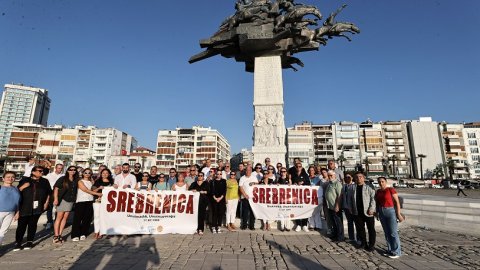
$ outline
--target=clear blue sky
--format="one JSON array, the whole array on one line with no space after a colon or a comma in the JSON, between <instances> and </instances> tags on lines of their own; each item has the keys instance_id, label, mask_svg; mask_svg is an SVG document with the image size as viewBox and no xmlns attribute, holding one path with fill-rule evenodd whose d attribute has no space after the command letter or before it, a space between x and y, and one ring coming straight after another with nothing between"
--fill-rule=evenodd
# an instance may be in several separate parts
<instances>
[{"instance_id":1,"label":"clear blue sky","mask_svg":"<svg viewBox=\"0 0 480 270\"><path fill-rule=\"evenodd\" d=\"M96 125L102 127L115 127L134 135L141 145L154 148L158 129L172 129L178 126L189 127L195 124L217 128L227 137L234 153L252 144L253 98L253 75L245 72L243 64L217 56L192 65L187 62L190 56L200 51L198 40L211 36L224 18L234 12L234 1L121 1L1 0L0 8L0 84L15 82L49 89L52 102L49 123ZM320 123L347 120L351 121L416 119L420 116L431 116L438 121L460 122L480 120L480 34L480 1L444 1L412 0L396 1L302 1L318 6L325 17L344 2L350 5L336 18L356 23L363 31L350 42L336 38L319 51L295 55L303 60L305 67L298 72L284 70L285 118L287 127L304 120Z\"/></svg>"}]
</instances>

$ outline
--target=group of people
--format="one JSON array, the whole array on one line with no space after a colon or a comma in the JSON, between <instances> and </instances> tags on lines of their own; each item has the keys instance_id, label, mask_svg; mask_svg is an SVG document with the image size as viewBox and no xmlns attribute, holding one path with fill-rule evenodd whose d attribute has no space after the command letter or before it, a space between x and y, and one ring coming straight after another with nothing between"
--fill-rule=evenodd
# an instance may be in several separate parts
<instances>
[{"instance_id":1,"label":"group of people","mask_svg":"<svg viewBox=\"0 0 480 270\"><path fill-rule=\"evenodd\" d=\"M372 251L376 241L375 218L379 219L384 230L387 244L386 256L397 259L401 254L397 223L403 221L399 199L395 189L387 187L387 178L381 177L377 178L380 188L376 190L366 182L363 173L345 174L338 168L333 160L329 161L327 168L311 166L305 171L299 158L294 160L294 166L288 169L278 162L274 167L268 157L263 164L240 164L238 170L232 171L229 164L219 160L216 167L212 166L210 159L205 159L202 165L191 165L186 172L178 173L175 168L171 168L168 174L157 174L157 167L151 167L149 172L142 172L141 164L135 163L132 172L129 163L115 166L113 174L106 166L101 165L98 170L98 174L94 176L91 169L68 166L64 173L64 165L57 163L51 173L44 166L27 164L25 174L16 188L13 184L16 175L12 172L4 172L4 182L0 189L0 244L12 220L18 219L15 250L32 248L38 221L42 213L47 211L47 229L53 227L53 244L61 244L66 240L63 233L71 212L74 211L71 236L72 241L83 241L90 234L92 219L95 239L102 239L99 228L99 216L102 191L105 187L151 191L173 190L177 191L188 190L200 193L198 212L197 235L203 235L207 223L212 233L221 233L222 224L230 231L236 231L235 218L239 215L241 219L240 230L255 230L255 216L250 205L247 187L253 185L291 185L314 186L318 189L319 204L309 219L294 220L294 228L289 219L280 220L280 231L305 231L326 229L327 234L334 241L345 241L343 221L345 215L348 228L348 241L354 243L357 247ZM273 221L262 220L264 230L271 230ZM23 244L24 233L27 232L27 242ZM368 232L367 240L365 226Z\"/></svg>"}]
</instances>

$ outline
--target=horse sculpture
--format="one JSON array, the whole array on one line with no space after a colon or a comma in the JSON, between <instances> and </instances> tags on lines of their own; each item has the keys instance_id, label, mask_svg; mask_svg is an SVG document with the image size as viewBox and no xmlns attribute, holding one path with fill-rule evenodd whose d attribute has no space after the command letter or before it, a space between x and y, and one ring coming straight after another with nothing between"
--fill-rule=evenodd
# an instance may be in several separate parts
<instances>
[{"instance_id":1,"label":"horse sculpture","mask_svg":"<svg viewBox=\"0 0 480 270\"><path fill-rule=\"evenodd\" d=\"M275 23L275 28L274 28L276 31L285 25L285 23L298 23L303 21L310 22L312 21L309 19L304 20L303 17L307 15L312 15L316 17L316 20L321 20L322 16L320 12L316 7L308 6L295 6L295 7L291 9L292 10L288 12L277 17Z\"/></svg>"}]
</instances>

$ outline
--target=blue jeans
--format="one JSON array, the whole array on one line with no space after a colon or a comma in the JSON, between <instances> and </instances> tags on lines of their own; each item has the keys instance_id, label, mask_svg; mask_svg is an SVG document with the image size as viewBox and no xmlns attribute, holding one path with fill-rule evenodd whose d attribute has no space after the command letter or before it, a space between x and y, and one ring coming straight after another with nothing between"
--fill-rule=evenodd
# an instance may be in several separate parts
<instances>
[{"instance_id":1,"label":"blue jeans","mask_svg":"<svg viewBox=\"0 0 480 270\"><path fill-rule=\"evenodd\" d=\"M348 234L349 240L356 240L355 235L354 218L354 217L348 209L344 209L345 216L347 220L348 230Z\"/></svg>"},{"instance_id":2,"label":"blue jeans","mask_svg":"<svg viewBox=\"0 0 480 270\"><path fill-rule=\"evenodd\" d=\"M379 210L379 218L384 232L387 245L387 251L395 255L401 255L401 249L400 240L398 232L398 226L395 209L393 207L385 208L381 207Z\"/></svg>"},{"instance_id":3,"label":"blue jeans","mask_svg":"<svg viewBox=\"0 0 480 270\"><path fill-rule=\"evenodd\" d=\"M329 214L333 224L333 229L332 234L335 239L339 241L343 241L344 239L344 233L343 218L342 211L336 212L333 210L329 209Z\"/></svg>"}]
</instances>

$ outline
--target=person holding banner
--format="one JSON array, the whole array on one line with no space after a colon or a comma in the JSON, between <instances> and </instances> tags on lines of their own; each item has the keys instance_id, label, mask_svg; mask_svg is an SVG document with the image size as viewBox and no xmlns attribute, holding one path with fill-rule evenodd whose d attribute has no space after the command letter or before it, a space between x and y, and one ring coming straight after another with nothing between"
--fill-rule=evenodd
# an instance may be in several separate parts
<instances>
[{"instance_id":1,"label":"person holding banner","mask_svg":"<svg viewBox=\"0 0 480 270\"><path fill-rule=\"evenodd\" d=\"M274 182L275 181L268 177L270 176L270 175L268 170L264 170L263 173L263 177L259 183L261 185L270 185L274 183ZM263 219L263 223L264 225L263 230L266 231L270 231L271 228L270 227L269 220L265 219Z\"/></svg>"},{"instance_id":2,"label":"person holding banner","mask_svg":"<svg viewBox=\"0 0 480 270\"><path fill-rule=\"evenodd\" d=\"M105 187L108 187L113 186L114 182L111 171L109 169L105 168L100 173L100 179L97 179L94 183L92 187L92 191L96 192L101 193ZM103 237L100 233L100 215L101 197L95 196L94 197L95 200L93 204L94 220L94 238L96 239L100 239ZM143 175L145 174L144 172Z\"/></svg>"},{"instance_id":3,"label":"person holding banner","mask_svg":"<svg viewBox=\"0 0 480 270\"><path fill-rule=\"evenodd\" d=\"M221 228L222 221L225 214L225 210L226 203L225 198L227 190L226 180L222 178L223 174L222 171L218 170L215 175L215 179L211 181L210 186L212 213L212 223L211 228L213 233L221 233L220 226Z\"/></svg>"},{"instance_id":4,"label":"person holding banner","mask_svg":"<svg viewBox=\"0 0 480 270\"><path fill-rule=\"evenodd\" d=\"M173 184L172 189L174 191L187 191L189 186L185 181L185 178L183 173L179 173L178 176L177 182Z\"/></svg>"},{"instance_id":5,"label":"person holding banner","mask_svg":"<svg viewBox=\"0 0 480 270\"><path fill-rule=\"evenodd\" d=\"M291 182L287 174L287 169L284 167L280 167L278 171L279 171L279 177L277 180L277 185L291 185ZM292 227L292 223L290 219L287 216L286 218L284 217L281 221L281 229L280 229L282 232L285 231L289 232L290 231Z\"/></svg>"},{"instance_id":6,"label":"person holding banner","mask_svg":"<svg viewBox=\"0 0 480 270\"><path fill-rule=\"evenodd\" d=\"M158 182L153 186L153 188L156 192L164 190L171 190L171 188L166 181L165 176L165 174L161 173L160 174L158 178Z\"/></svg>"},{"instance_id":7,"label":"person holding banner","mask_svg":"<svg viewBox=\"0 0 480 270\"><path fill-rule=\"evenodd\" d=\"M71 235L73 243L81 240L85 240L89 232L91 222L93 214L93 205L94 195L100 197L102 196L102 193L91 191L93 185L92 180L92 170L89 168L85 168L82 173L83 177L78 183L78 188L76 201L75 208L75 212L73 221ZM132 174L128 173L131 177L135 178Z\"/></svg>"},{"instance_id":8,"label":"person holding banner","mask_svg":"<svg viewBox=\"0 0 480 270\"><path fill-rule=\"evenodd\" d=\"M115 179L114 188L119 188L123 189L130 188L135 188L137 182L135 176L130 173L130 166L128 163L124 163L121 168L122 168L121 174L116 175L114 179Z\"/></svg>"},{"instance_id":9,"label":"person holding banner","mask_svg":"<svg viewBox=\"0 0 480 270\"><path fill-rule=\"evenodd\" d=\"M290 175L292 183L292 184L296 185L305 186L310 186L311 184L310 180L307 173L306 172L302 166L302 162L297 162L295 165L295 172L291 175ZM300 232L303 228L303 231L308 232L309 232L309 230L307 226L308 222L308 219L298 219L300 220L296 220L296 227L295 232Z\"/></svg>"},{"instance_id":10,"label":"person holding banner","mask_svg":"<svg viewBox=\"0 0 480 270\"><path fill-rule=\"evenodd\" d=\"M139 191L141 190L150 191L152 187L152 185L149 180L149 174L145 172L143 173L142 174L141 179L140 181L136 183L135 190Z\"/></svg>"},{"instance_id":11,"label":"person holding banner","mask_svg":"<svg viewBox=\"0 0 480 270\"><path fill-rule=\"evenodd\" d=\"M255 225L255 217L249 203L249 196L246 192L247 186L258 184L258 181L256 176L252 174L252 166L248 164L245 175L240 178L239 184L239 188L241 193L242 215L241 229L244 230L248 227L251 230L255 230L254 223Z\"/></svg>"},{"instance_id":12,"label":"person holding banner","mask_svg":"<svg viewBox=\"0 0 480 270\"><path fill-rule=\"evenodd\" d=\"M234 226L236 214L239 198L239 187L238 183L236 179L236 172L231 171L230 174L230 178L227 180L226 185L227 183L226 202L227 210L226 217L227 229L230 231L235 231L236 229L235 224Z\"/></svg>"},{"instance_id":13,"label":"person holding banner","mask_svg":"<svg viewBox=\"0 0 480 270\"><path fill-rule=\"evenodd\" d=\"M197 181L193 183L190 185L189 190L197 192L201 193L200 194L198 212L198 219L197 232L199 235L203 235L204 228L205 224L206 208L208 204L209 199L210 187L206 180L205 182L205 177L203 172L199 172L197 177Z\"/></svg>"}]
</instances>

